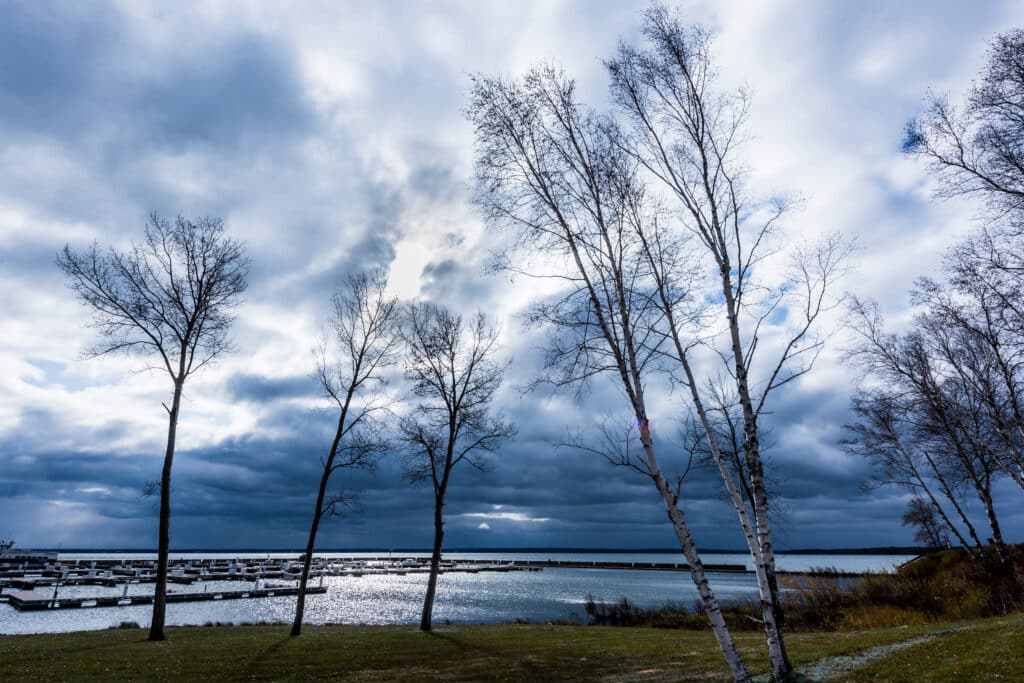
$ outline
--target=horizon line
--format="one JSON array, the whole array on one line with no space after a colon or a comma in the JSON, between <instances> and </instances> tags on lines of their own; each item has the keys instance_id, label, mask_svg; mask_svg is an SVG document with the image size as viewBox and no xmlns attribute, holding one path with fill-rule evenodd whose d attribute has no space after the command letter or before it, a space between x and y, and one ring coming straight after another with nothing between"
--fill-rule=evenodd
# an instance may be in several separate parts
<instances>
[{"instance_id":1,"label":"horizon line","mask_svg":"<svg viewBox=\"0 0 1024 683\"><path fill-rule=\"evenodd\" d=\"M534 553L547 552L592 554L601 553L618 553L683 554L680 548L613 548L554 546L532 547L508 547L488 546L484 547L458 547L446 549L445 553L493 552L512 553ZM915 546L866 546L828 548L818 547L778 549L775 554L810 554L821 553L844 554L919 554L929 549ZM195 553L204 552L227 553L291 553L302 554L303 550L299 548L219 547L195 547L191 548L171 548L170 553ZM394 547L362 547L358 548L325 548L315 550L315 554L334 553L430 553L431 548ZM95 552L122 553L154 553L158 550L154 548L96 547L58 547L40 547L32 549L70 553ZM748 549L730 549L710 548L699 552L703 554L750 554Z\"/></svg>"}]
</instances>

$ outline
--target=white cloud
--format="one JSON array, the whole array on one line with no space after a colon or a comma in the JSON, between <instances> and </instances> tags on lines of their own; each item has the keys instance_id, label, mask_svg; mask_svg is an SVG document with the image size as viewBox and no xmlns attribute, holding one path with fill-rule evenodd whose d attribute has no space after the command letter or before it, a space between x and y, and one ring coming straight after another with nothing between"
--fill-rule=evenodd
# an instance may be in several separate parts
<instances>
[{"instance_id":1,"label":"white cloud","mask_svg":"<svg viewBox=\"0 0 1024 683\"><path fill-rule=\"evenodd\" d=\"M545 523L552 520L548 517L532 517L524 513L516 512L488 512L486 513L464 513L459 516L470 518L475 518L510 521L520 523Z\"/></svg>"}]
</instances>

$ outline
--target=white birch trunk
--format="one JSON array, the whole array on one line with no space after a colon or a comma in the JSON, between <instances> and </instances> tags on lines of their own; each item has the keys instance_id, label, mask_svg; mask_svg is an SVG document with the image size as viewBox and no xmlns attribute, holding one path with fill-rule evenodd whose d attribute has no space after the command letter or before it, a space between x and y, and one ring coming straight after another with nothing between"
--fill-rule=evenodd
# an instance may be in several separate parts
<instances>
[{"instance_id":1,"label":"white birch trunk","mask_svg":"<svg viewBox=\"0 0 1024 683\"><path fill-rule=\"evenodd\" d=\"M761 595L761 604L768 650L774 681L788 680L792 670L785 647L780 621L781 617L775 568L775 560L770 528L767 497L764 486L763 471L759 447L757 420L750 393L746 363L740 336L738 304L734 296L728 260L721 268L722 288L727 310L737 392L743 414L744 430L743 449L752 496L757 552L752 554Z\"/></svg>"},{"instance_id":2,"label":"white birch trunk","mask_svg":"<svg viewBox=\"0 0 1024 683\"><path fill-rule=\"evenodd\" d=\"M675 533L686 557L692 579L697 589L714 635L730 669L735 682L747 682L752 680L744 662L727 627L719 605L707 579L705 571L683 513L679 506L662 473L649 436L641 436L641 438L650 471L657 489L663 500Z\"/></svg>"},{"instance_id":3,"label":"white birch trunk","mask_svg":"<svg viewBox=\"0 0 1024 683\"><path fill-rule=\"evenodd\" d=\"M772 580L763 556L761 539L751 522L747 507L741 496L723 455L703 401L697 388L696 380L675 326L674 317L670 307L666 306L666 312L671 328L671 333L678 357L685 373L693 402L708 440L709 448L716 463L731 502L737 514L751 557L757 584L767 646L772 664L773 676L776 680L785 680L789 675L791 668L781 635L781 625L778 621L777 602L777 586ZM770 564L774 571L774 556ZM763 527L757 525L757 532Z\"/></svg>"}]
</instances>

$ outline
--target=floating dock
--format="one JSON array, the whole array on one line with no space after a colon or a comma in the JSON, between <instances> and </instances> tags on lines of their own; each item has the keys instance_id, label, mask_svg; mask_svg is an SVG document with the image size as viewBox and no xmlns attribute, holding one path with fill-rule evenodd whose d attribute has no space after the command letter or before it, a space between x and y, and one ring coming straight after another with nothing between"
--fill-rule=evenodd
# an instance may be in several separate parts
<instances>
[{"instance_id":1,"label":"floating dock","mask_svg":"<svg viewBox=\"0 0 1024 683\"><path fill-rule=\"evenodd\" d=\"M27 611L103 607L117 607L134 605L153 604L154 595L95 596L72 598L52 597L33 591L16 591L4 595L10 605L20 611ZM297 595L299 591L297 587L283 586L272 586L259 589L225 591L185 592L169 591L165 597L168 603L264 598ZM308 594L322 594L327 592L327 587L310 586L304 591Z\"/></svg>"},{"instance_id":2,"label":"floating dock","mask_svg":"<svg viewBox=\"0 0 1024 683\"><path fill-rule=\"evenodd\" d=\"M0 559L0 600L15 605L16 601L7 597L18 592L29 593L68 586L100 586L108 588L120 588L130 584L154 583L156 579L156 561L152 559L54 560L34 559L30 561L6 562ZM169 562L167 580L169 584L190 585L208 582L248 582L258 587L262 582L298 582L302 568L302 557L276 558L250 556L231 559L174 559ZM542 571L546 569L575 569L686 572L691 568L684 562L640 562L632 561L531 559L443 559L440 569L441 573L470 572ZM336 557L314 557L309 573L310 579L329 577L353 577L389 575L424 574L429 572L430 562L428 557L390 556L340 556ZM703 567L708 572L752 573L744 564L708 564ZM242 589L238 591L218 591L219 599L263 596L259 591ZM277 589L275 595L295 595L297 588L289 586ZM169 601L218 599L205 597L171 598L169 593ZM210 593L204 592L178 592L173 595L205 596ZM97 605L118 604L105 596ZM812 575L816 572L779 572L783 574ZM122 596L121 601L132 597L134 605L144 597ZM37 602L38 598L24 598L21 602ZM828 575L847 576L843 572ZM69 599L70 606L79 606Z\"/></svg>"}]
</instances>

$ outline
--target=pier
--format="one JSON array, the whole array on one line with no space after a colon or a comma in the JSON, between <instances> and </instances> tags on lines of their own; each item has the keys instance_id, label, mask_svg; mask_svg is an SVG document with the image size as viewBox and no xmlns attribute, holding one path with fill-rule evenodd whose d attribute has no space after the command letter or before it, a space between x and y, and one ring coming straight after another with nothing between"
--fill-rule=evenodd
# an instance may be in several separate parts
<instances>
[{"instance_id":1,"label":"pier","mask_svg":"<svg viewBox=\"0 0 1024 683\"><path fill-rule=\"evenodd\" d=\"M33 591L17 591L3 595L11 606L20 611L37 610L103 607L115 607L146 604L152 604L154 595L95 596L74 598L55 598ZM231 591L184 592L168 591L166 598L168 603L242 599L297 595L299 588L288 586L271 586L260 589L239 590ZM327 587L311 586L306 589L306 594L322 594L327 592Z\"/></svg>"},{"instance_id":2,"label":"pier","mask_svg":"<svg viewBox=\"0 0 1024 683\"><path fill-rule=\"evenodd\" d=\"M156 560L75 560L71 561L37 562L13 564L0 562L0 589L30 590L52 586L88 586L119 587L125 584L152 583L156 580ZM300 559L237 558L233 560L171 560L168 568L167 583L188 585L210 581L237 581L250 582L272 580L297 581L301 575L302 563ZM310 578L338 576L401 575L429 572L429 558L315 558L310 569ZM484 560L444 560L441 565L441 572L488 572L535 571L542 568L543 563L530 563Z\"/></svg>"},{"instance_id":3,"label":"pier","mask_svg":"<svg viewBox=\"0 0 1024 683\"><path fill-rule=\"evenodd\" d=\"M131 585L155 583L157 566L155 559L102 559L52 560L48 558L35 558L30 560L0 561L0 601L19 611L120 606L152 604L154 595L129 591ZM301 555L283 558L255 557L188 559L172 559L169 563L167 580L170 585L167 597L168 603L267 598L297 595L303 562ZM538 571L561 569L607 571L686 572L691 568L684 562L656 562L576 559L519 559L463 558L442 560L440 573L464 573ZM325 578L428 574L431 562L427 556L357 556L313 557L306 594L326 594ZM704 567L708 572L751 573L744 564L709 564ZM62 588L94 587L108 591L73 590L61 595ZM820 572L779 572L809 576ZM241 582L237 589L225 586L225 582ZM847 576L840 572L827 574L837 576Z\"/></svg>"}]
</instances>

